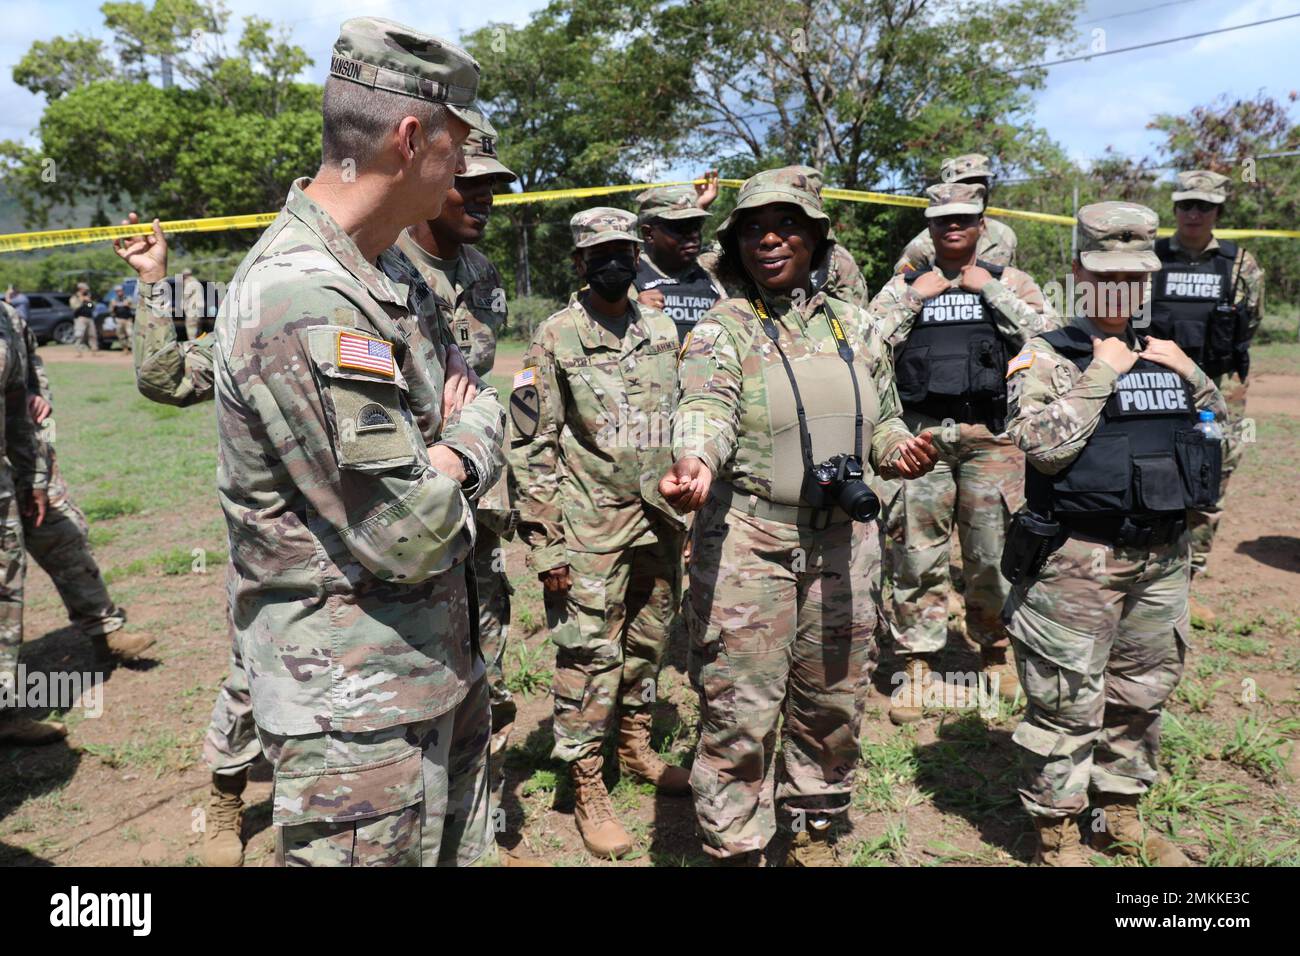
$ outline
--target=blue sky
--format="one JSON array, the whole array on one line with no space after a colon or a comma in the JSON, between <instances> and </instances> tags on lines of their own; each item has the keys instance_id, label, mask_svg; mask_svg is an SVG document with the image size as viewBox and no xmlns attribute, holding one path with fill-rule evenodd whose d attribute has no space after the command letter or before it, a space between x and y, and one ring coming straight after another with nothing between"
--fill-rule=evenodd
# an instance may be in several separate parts
<instances>
[{"instance_id":1,"label":"blue sky","mask_svg":"<svg viewBox=\"0 0 1300 956\"><path fill-rule=\"evenodd\" d=\"M1281 98L1300 86L1300 70L1294 66L1300 45L1300 20L1295 20L1052 68L1045 89L1036 95L1036 120L1077 159L1099 157L1108 145L1127 154L1148 154L1157 140L1144 126L1155 113L1183 111L1223 93L1247 97L1261 90ZM250 0L226 0L235 20L254 12L290 26L296 42L317 60L311 74L320 76L339 23L351 15L377 15L416 25L432 33L453 38L490 20L524 23L530 11L544 5L536 0L496 0L489 4L416 3L405 0L281 0L272 6ZM1112 49L1299 12L1300 0L1129 0L1092 0L1080 18L1082 39L1090 43L1093 30L1104 30L1105 48ZM0 0L0 19L8 28L0 34L0 138L27 140L40 117L42 100L13 84L10 70L34 40L81 31L103 35L97 1L61 0L39 3ZM1168 6L1135 13L1163 2ZM1300 119L1300 107L1293 107L1293 115Z\"/></svg>"}]
</instances>

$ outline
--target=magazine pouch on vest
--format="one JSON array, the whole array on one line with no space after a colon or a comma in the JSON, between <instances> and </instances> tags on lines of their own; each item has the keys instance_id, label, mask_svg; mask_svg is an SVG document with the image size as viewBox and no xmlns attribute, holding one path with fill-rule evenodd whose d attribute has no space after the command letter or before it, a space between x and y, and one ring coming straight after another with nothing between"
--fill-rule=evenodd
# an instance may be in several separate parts
<instances>
[{"instance_id":1,"label":"magazine pouch on vest","mask_svg":"<svg viewBox=\"0 0 1300 956\"><path fill-rule=\"evenodd\" d=\"M1243 363L1249 336L1249 314L1235 305L1237 275L1234 269L1238 248L1234 242L1222 241L1214 254L1199 262L1190 263L1176 256L1168 238L1157 240L1155 250L1164 267L1153 278L1150 333L1157 337L1172 340L1211 377L1235 370Z\"/></svg>"},{"instance_id":2,"label":"magazine pouch on vest","mask_svg":"<svg viewBox=\"0 0 1300 956\"><path fill-rule=\"evenodd\" d=\"M1100 423L1076 459L1057 475L1046 475L1029 465L1026 474L1026 493L1031 509L1074 526L1099 517L1158 518L1182 518L1187 508L1202 508L1217 500L1222 468L1222 442L1208 440L1195 427L1197 415L1190 386L1175 371L1141 358L1130 371L1121 376L1104 409ZM1084 371L1093 359L1090 336L1074 326L1042 335L1062 355Z\"/></svg>"},{"instance_id":3,"label":"magazine pouch on vest","mask_svg":"<svg viewBox=\"0 0 1300 956\"><path fill-rule=\"evenodd\" d=\"M947 419L970 424L984 424L996 433L1005 429L1006 403L1005 369L1008 358L1006 346L981 295L958 288L952 288L926 301L906 341L898 348L895 358L896 376L900 399L904 408L941 420ZM978 262L997 279L1004 272L1001 266ZM905 273L905 281L911 284L928 269Z\"/></svg>"}]
</instances>

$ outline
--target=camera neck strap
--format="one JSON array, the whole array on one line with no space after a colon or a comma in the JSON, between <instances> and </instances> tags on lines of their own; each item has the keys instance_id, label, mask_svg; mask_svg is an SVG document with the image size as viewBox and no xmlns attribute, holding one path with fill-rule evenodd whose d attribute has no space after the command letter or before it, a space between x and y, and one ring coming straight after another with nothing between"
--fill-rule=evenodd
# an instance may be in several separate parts
<instances>
[{"instance_id":1,"label":"camera neck strap","mask_svg":"<svg viewBox=\"0 0 1300 956\"><path fill-rule=\"evenodd\" d=\"M810 468L816 464L804 406L794 371L779 341L779 330L766 305L761 294L753 294L749 299L751 307L779 355L790 383L796 408L802 450L806 465ZM861 463L863 456L862 432L863 426L863 414L859 384L853 362L854 356L842 326L823 297L821 308L837 346L838 355L845 361L853 387L855 404L855 455Z\"/></svg>"}]
</instances>

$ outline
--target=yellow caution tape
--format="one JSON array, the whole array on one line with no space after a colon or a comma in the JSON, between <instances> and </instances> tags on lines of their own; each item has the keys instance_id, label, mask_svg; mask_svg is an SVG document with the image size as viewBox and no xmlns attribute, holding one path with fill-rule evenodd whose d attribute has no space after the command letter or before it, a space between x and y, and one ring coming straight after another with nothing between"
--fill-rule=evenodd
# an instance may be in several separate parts
<instances>
[{"instance_id":1,"label":"yellow caution tape","mask_svg":"<svg viewBox=\"0 0 1300 956\"><path fill-rule=\"evenodd\" d=\"M0 253L96 242L150 233L152 224L143 222L136 225L93 227L0 235ZM506 206L537 202L552 202L631 192L666 186L690 185L704 180L596 186L499 194L494 197L495 205ZM164 231L171 234L262 228L270 224L278 213L255 214L169 221L161 224ZM821 193L826 200L857 202L916 208L927 206L926 198L833 187L824 187ZM1000 218L1012 218L1066 226L1074 226L1073 216L990 207L986 212ZM1215 229L1215 236L1226 239L1267 238L1300 239L1300 230L1254 229ZM742 180L720 179L718 185L739 189ZM1160 235L1172 235L1172 228L1161 228Z\"/></svg>"}]
</instances>

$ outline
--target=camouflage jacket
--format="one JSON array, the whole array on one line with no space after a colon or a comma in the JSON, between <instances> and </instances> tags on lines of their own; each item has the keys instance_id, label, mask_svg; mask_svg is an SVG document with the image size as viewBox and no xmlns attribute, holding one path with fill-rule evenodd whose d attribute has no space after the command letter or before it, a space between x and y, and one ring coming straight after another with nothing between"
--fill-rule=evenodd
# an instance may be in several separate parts
<instances>
[{"instance_id":1,"label":"camouflage jacket","mask_svg":"<svg viewBox=\"0 0 1300 956\"><path fill-rule=\"evenodd\" d=\"M1256 259L1250 252L1239 246L1231 275L1236 277L1234 304L1245 307L1249 315L1249 334L1252 339L1262 319L1264 300L1264 274ZM1170 237L1170 250L1189 263L1198 263L1219 250L1219 240L1212 236L1205 248L1198 254L1192 254L1181 246L1176 234Z\"/></svg>"},{"instance_id":2,"label":"camouflage jacket","mask_svg":"<svg viewBox=\"0 0 1300 956\"><path fill-rule=\"evenodd\" d=\"M718 478L739 490L780 504L797 504L804 470L797 422L792 414L774 414L773 396L787 398L791 390L779 353L765 332L748 299L732 298L719 303L702 318L683 347L678 373L680 398L673 428L673 457L698 456ZM853 353L869 441L863 445L864 470L879 469L894 458L897 446L912 436L902 421L889 348L864 310L819 292L797 307L789 298L767 299L783 350L800 379L816 461L855 449L838 427L832 440L830 427L835 421L852 423L855 411L851 383L822 307L824 302L841 325Z\"/></svg>"},{"instance_id":3,"label":"camouflage jacket","mask_svg":"<svg viewBox=\"0 0 1300 956\"><path fill-rule=\"evenodd\" d=\"M53 407L52 392L45 366L38 352L38 341L25 320L15 309L10 314L10 318L19 339L24 342L27 367L27 396L40 396ZM67 499L68 493L67 486L58 468L55 451L56 426L52 410L42 423L36 426L39 440L39 448L48 482L47 490L49 503L52 507Z\"/></svg>"},{"instance_id":4,"label":"camouflage jacket","mask_svg":"<svg viewBox=\"0 0 1300 956\"><path fill-rule=\"evenodd\" d=\"M976 257L997 265L1014 266L1017 240L1014 230L1009 226L997 220L986 217L977 246ZM895 266L895 272L901 272L908 267L919 269L934 263L935 248L928 226L908 243Z\"/></svg>"},{"instance_id":5,"label":"camouflage jacket","mask_svg":"<svg viewBox=\"0 0 1300 956\"><path fill-rule=\"evenodd\" d=\"M28 409L29 384L34 378L29 374L27 328L12 307L5 303L0 308L0 384L3 388L4 404L3 423L0 427L0 495L12 495L16 488L46 489L49 484L49 451L40 429L32 422Z\"/></svg>"},{"instance_id":6,"label":"camouflage jacket","mask_svg":"<svg viewBox=\"0 0 1300 956\"><path fill-rule=\"evenodd\" d=\"M503 282L497 270L484 254L471 246L462 246L460 257L453 261L435 258L420 246L408 232L403 232L396 245L418 269L421 275L439 298L442 311L450 317L452 332L469 366L480 376L486 376L494 366L497 336L507 321L507 306Z\"/></svg>"},{"instance_id":7,"label":"camouflage jacket","mask_svg":"<svg viewBox=\"0 0 1300 956\"><path fill-rule=\"evenodd\" d=\"M280 735L365 731L427 719L455 707L468 690L475 661L463 564L473 545L473 519L461 486L429 465L426 446L445 443L471 463L483 487L499 478L504 411L490 387L446 422L441 414L446 348L453 348L432 293L396 248L385 250L377 266L365 260L350 237L303 191L309 180L297 181L283 209L239 266L219 313L214 354L219 445L218 490L231 541L231 618L250 676L257 726Z\"/></svg>"},{"instance_id":8,"label":"camouflage jacket","mask_svg":"<svg viewBox=\"0 0 1300 956\"><path fill-rule=\"evenodd\" d=\"M209 400L213 397L213 336L203 335L196 341L179 342L176 336L170 287L165 283L150 284L141 282L138 288L139 298L132 344L137 388L144 397L157 403L185 406Z\"/></svg>"},{"instance_id":9,"label":"camouflage jacket","mask_svg":"<svg viewBox=\"0 0 1300 956\"><path fill-rule=\"evenodd\" d=\"M528 566L538 573L566 564L566 551L608 553L658 540L661 534L681 529L685 525L658 492L658 479L671 466L670 441L672 408L676 393L676 355L679 343L675 325L665 313L631 301L632 314L621 335L611 328L613 320L593 317L576 293L565 308L540 324L525 355L523 369L515 378L511 401L511 463L519 482L519 535L529 547Z\"/></svg>"},{"instance_id":10,"label":"camouflage jacket","mask_svg":"<svg viewBox=\"0 0 1300 956\"><path fill-rule=\"evenodd\" d=\"M1047 340L1033 337L1009 364L1007 433L1025 454L1029 465L1044 474L1055 475L1076 459L1099 424L1104 407L1115 389L1119 374L1103 360L1094 359L1085 371L1080 371L1073 361L1058 354ZM1190 383L1197 409L1211 409L1220 421L1226 420L1227 408L1220 391L1198 366ZM1088 318L1076 317L1071 323L1093 336L1106 337Z\"/></svg>"}]
</instances>

